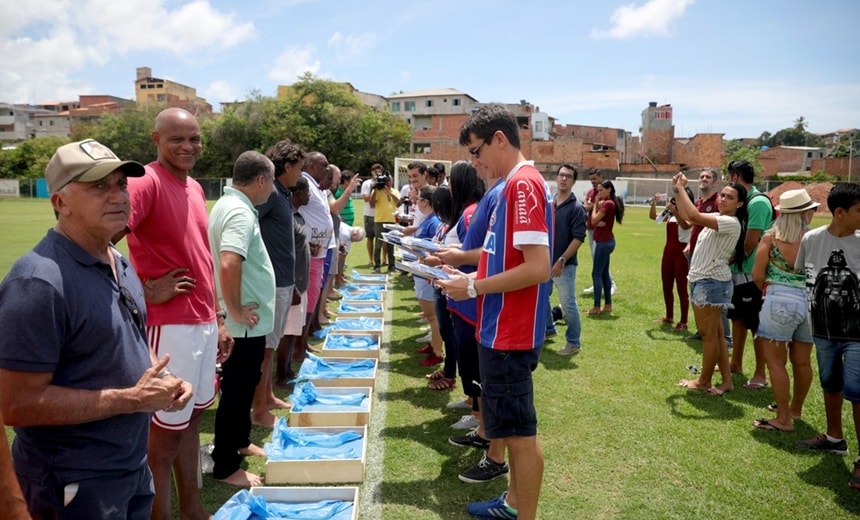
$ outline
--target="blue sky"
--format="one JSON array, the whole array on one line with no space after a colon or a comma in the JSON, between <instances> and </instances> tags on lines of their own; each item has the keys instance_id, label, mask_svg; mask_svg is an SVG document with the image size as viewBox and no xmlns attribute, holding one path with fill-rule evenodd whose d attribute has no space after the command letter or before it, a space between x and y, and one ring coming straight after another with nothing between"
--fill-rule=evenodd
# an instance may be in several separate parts
<instances>
[{"instance_id":1,"label":"blue sky","mask_svg":"<svg viewBox=\"0 0 860 520\"><path fill-rule=\"evenodd\" d=\"M273 97L277 85L292 83L304 70L330 80L351 82L359 90L380 94L452 87L483 101L531 102L561 122L623 128L637 134L643 109L649 101L673 104L676 136L691 136L698 132L721 132L729 138L753 137L790 126L798 116L804 116L812 133L860 127L859 0L600 0L494 0L374 1L318 0L31 0L24 2L1 1L0 10L0 102L31 103L76 98L80 94L108 94L132 98L136 66L151 66L153 75L193 86L217 108L219 102L243 99L251 90Z\"/></svg>"}]
</instances>

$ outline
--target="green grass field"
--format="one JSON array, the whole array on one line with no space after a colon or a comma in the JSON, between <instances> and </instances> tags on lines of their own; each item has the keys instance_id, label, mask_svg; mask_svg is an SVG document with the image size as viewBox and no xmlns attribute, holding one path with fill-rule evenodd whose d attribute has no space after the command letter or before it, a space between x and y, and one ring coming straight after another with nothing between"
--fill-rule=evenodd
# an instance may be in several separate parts
<instances>
[{"instance_id":1,"label":"green grass field","mask_svg":"<svg viewBox=\"0 0 860 520\"><path fill-rule=\"evenodd\" d=\"M684 367L701 363L700 343L684 341L684 335L652 322L663 314L658 268L665 230L647 219L647 208L629 208L623 226L617 226L617 246L611 268L619 288L611 317L583 318L583 351L575 357L561 357L554 352L564 346L563 330L545 346L540 366L534 374L541 443L546 462L539 513L540 519L688 518L719 519L846 518L860 513L860 494L846 486L857 450L848 405L843 412L851 456L817 455L794 448L794 441L818 434L824 427L823 402L816 378L795 433L776 433L754 430L751 421L772 415L765 408L772 400L771 390L747 391L740 387L752 372L753 356L749 341L744 374L734 375L735 391L718 398L677 388L677 380L691 376ZM460 392L427 391L417 348L420 335L410 279L395 275L391 319L391 344L383 354L379 398L386 415L375 417L367 481L362 488L362 519L466 519L465 502L486 499L501 492L506 485L503 479L480 485L461 484L456 475L476 463L481 453L448 445L449 427L461 414L443 409L446 402L463 398ZM47 201L1 201L0 206L0 274L39 240L54 219ZM203 495L207 506L214 511L236 490L205 477ZM590 285L590 256L585 248L579 257L578 291ZM349 259L351 268L369 272L365 248L356 243ZM211 443L214 410L208 410L201 441ZM264 473L263 461L248 459L249 470ZM254 441L264 443L269 432L255 427ZM580 296L580 309L591 307L590 297Z\"/></svg>"}]
</instances>

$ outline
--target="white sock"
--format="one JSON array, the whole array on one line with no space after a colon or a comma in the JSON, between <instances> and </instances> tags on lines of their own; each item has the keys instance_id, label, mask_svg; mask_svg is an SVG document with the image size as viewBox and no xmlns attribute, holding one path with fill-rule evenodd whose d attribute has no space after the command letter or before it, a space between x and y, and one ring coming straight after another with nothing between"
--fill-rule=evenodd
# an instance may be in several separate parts
<instances>
[{"instance_id":1,"label":"white sock","mask_svg":"<svg viewBox=\"0 0 860 520\"><path fill-rule=\"evenodd\" d=\"M828 441L833 442L840 442L844 439L839 439L832 437L825 433L825 435Z\"/></svg>"}]
</instances>

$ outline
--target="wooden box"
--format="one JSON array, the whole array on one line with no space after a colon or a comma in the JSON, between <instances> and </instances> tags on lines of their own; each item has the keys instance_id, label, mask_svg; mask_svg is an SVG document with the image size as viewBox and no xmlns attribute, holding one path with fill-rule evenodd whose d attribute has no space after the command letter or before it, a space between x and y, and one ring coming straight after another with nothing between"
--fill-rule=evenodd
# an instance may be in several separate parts
<instances>
[{"instance_id":1,"label":"wooden box","mask_svg":"<svg viewBox=\"0 0 860 520\"><path fill-rule=\"evenodd\" d=\"M318 355L328 358L328 357L379 358L381 341L381 333L377 332L363 331L331 331L327 336ZM375 347L364 349L342 348L337 348L337 346L332 346L329 338L334 335L342 336L371 337L375 342Z\"/></svg>"},{"instance_id":2,"label":"wooden box","mask_svg":"<svg viewBox=\"0 0 860 520\"><path fill-rule=\"evenodd\" d=\"M346 427L353 426L364 426L368 424L372 407L372 388L368 387L318 387L317 392L321 395L342 395L356 393L364 393L367 397L364 402L367 407L343 410L313 410L311 406L301 411L290 410L288 422L291 427L311 427L334 426Z\"/></svg>"},{"instance_id":3,"label":"wooden box","mask_svg":"<svg viewBox=\"0 0 860 520\"><path fill-rule=\"evenodd\" d=\"M329 363L335 364L339 363L343 364L361 361L373 361L372 377L357 377L343 376L330 379L318 378L311 379L315 387L319 388L334 387L368 387L375 388L375 383L378 367L378 359L374 358L334 357L325 356L325 361ZM304 375L299 370L298 377L303 379Z\"/></svg>"},{"instance_id":4,"label":"wooden box","mask_svg":"<svg viewBox=\"0 0 860 520\"><path fill-rule=\"evenodd\" d=\"M250 494L263 497L269 503L284 503L317 502L325 500L340 500L354 503L350 520L359 520L359 487L251 487Z\"/></svg>"},{"instance_id":5,"label":"wooden box","mask_svg":"<svg viewBox=\"0 0 860 520\"><path fill-rule=\"evenodd\" d=\"M367 449L367 426L346 428L339 427L300 428L309 433L323 433L335 435L347 431L354 431L362 435L362 450L359 459L327 459L305 460L267 460L265 482L269 484L318 484L351 483L363 482L365 473Z\"/></svg>"},{"instance_id":6,"label":"wooden box","mask_svg":"<svg viewBox=\"0 0 860 520\"><path fill-rule=\"evenodd\" d=\"M379 324L377 328L357 330L343 328L339 328L339 324L342 324L346 320L354 321L362 317L360 317L344 318L339 317L332 323L332 327L329 333L334 332L339 333L347 331L350 332L376 332L382 335L384 324L384 317L368 318L374 320Z\"/></svg>"},{"instance_id":7,"label":"wooden box","mask_svg":"<svg viewBox=\"0 0 860 520\"><path fill-rule=\"evenodd\" d=\"M343 300L338 304L337 315L342 318L349 318L365 316L366 317L376 317L380 318L384 317L384 304L380 301ZM355 311L341 309L344 304L356 309Z\"/></svg>"}]
</instances>

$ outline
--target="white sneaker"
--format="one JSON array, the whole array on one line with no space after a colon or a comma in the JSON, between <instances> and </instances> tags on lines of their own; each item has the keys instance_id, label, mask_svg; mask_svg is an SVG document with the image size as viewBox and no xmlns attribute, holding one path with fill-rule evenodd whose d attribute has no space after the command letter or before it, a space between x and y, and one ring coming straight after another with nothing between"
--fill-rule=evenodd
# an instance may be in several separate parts
<instances>
[{"instance_id":1,"label":"white sneaker","mask_svg":"<svg viewBox=\"0 0 860 520\"><path fill-rule=\"evenodd\" d=\"M593 294L594 292L594 286L587 288L582 292L585 294Z\"/></svg>"},{"instance_id":2,"label":"white sneaker","mask_svg":"<svg viewBox=\"0 0 860 520\"><path fill-rule=\"evenodd\" d=\"M463 415L457 422L451 425L451 429L462 430L471 430L476 428L479 426L479 422L474 416L470 415Z\"/></svg>"},{"instance_id":3,"label":"white sneaker","mask_svg":"<svg viewBox=\"0 0 860 520\"><path fill-rule=\"evenodd\" d=\"M472 409L471 405L469 405L465 399L464 400L458 401L453 402L446 404L446 409Z\"/></svg>"},{"instance_id":4,"label":"white sneaker","mask_svg":"<svg viewBox=\"0 0 860 520\"><path fill-rule=\"evenodd\" d=\"M427 343L431 342L432 336L432 332L431 332L426 335L422 337L417 340L418 343Z\"/></svg>"},{"instance_id":5,"label":"white sneaker","mask_svg":"<svg viewBox=\"0 0 860 520\"><path fill-rule=\"evenodd\" d=\"M615 283L613 281L611 288L611 295L615 295L617 291L617 287Z\"/></svg>"}]
</instances>

